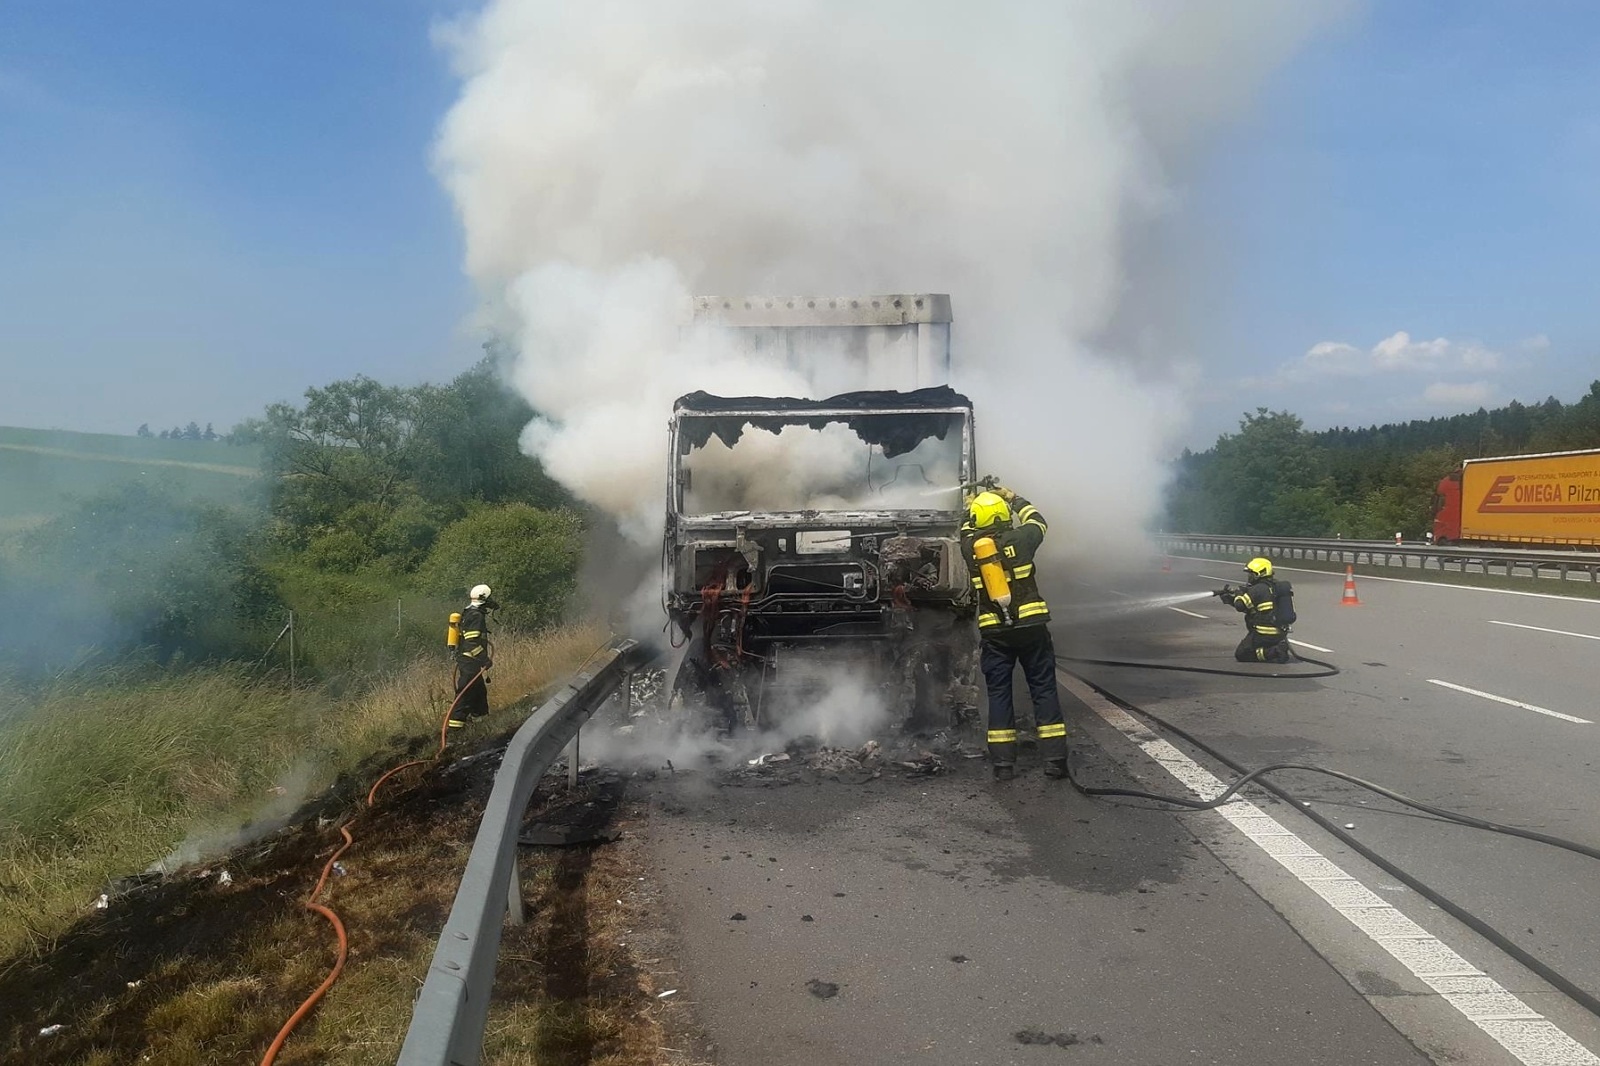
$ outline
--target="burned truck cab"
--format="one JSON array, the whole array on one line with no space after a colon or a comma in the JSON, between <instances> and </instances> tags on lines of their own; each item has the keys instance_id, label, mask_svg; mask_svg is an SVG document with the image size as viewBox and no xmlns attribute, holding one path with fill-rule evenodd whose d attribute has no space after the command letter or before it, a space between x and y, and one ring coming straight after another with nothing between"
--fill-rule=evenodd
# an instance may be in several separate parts
<instances>
[{"instance_id":1,"label":"burned truck cab","mask_svg":"<svg viewBox=\"0 0 1600 1066\"><path fill-rule=\"evenodd\" d=\"M841 671L868 680L900 725L926 731L957 725L975 715L976 641L972 623L974 592L959 540L965 486L975 480L973 408L967 398L943 385L906 392L860 390L820 400L690 394L676 401L670 425L671 460L664 550L665 604L675 636L685 651L675 682L675 702L702 707L720 729L769 726Z\"/></svg>"}]
</instances>

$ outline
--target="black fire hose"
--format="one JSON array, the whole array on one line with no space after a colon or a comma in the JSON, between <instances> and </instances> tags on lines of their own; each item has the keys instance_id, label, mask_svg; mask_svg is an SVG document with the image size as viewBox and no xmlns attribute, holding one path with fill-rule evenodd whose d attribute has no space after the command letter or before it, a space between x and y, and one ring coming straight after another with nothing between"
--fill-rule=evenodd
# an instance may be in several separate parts
<instances>
[{"instance_id":1,"label":"black fire hose","mask_svg":"<svg viewBox=\"0 0 1600 1066\"><path fill-rule=\"evenodd\" d=\"M1369 781L1339 771L1303 764L1275 764L1248 771L1240 764L1176 725L1145 709L1133 707L1097 686L1092 687L1128 711L1134 711L1242 775L1222 793L1209 801L1163 795L1137 790L1086 786L1076 779L1068 762L1068 781L1076 791L1088 797L1121 796L1144 799L1202 811L1220 806L1247 784L1253 781L1318 824L1368 860L1468 927L1595 1016L1600 1018L1600 999L1416 876L1343 830L1340 825L1300 802L1284 788L1266 780L1265 775L1282 769L1308 771L1335 777L1443 820L1549 845L1600 860L1600 849L1562 838L1497 823L1426 804Z\"/></svg>"},{"instance_id":2,"label":"black fire hose","mask_svg":"<svg viewBox=\"0 0 1600 1066\"><path fill-rule=\"evenodd\" d=\"M1056 661L1105 666L1198 673L1203 674L1271 679L1311 679L1335 676L1341 673L1340 669L1331 663L1297 655L1293 654L1292 662L1310 663L1324 669L1312 672L1285 672L1281 671L1265 672L1132 661L1101 659L1062 655L1055 656Z\"/></svg>"}]
</instances>

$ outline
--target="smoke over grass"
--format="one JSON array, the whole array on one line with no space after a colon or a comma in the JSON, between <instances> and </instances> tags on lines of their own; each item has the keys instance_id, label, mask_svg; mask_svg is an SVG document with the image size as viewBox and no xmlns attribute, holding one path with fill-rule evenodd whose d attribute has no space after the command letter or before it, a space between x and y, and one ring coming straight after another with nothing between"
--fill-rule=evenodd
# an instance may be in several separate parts
<instances>
[{"instance_id":1,"label":"smoke over grass","mask_svg":"<svg viewBox=\"0 0 1600 1066\"><path fill-rule=\"evenodd\" d=\"M1210 135L1241 112L1264 78L1331 17L1333 3L1258 1L1179 5L1152 0L1003 4L789 0L781 3L496 0L440 33L464 84L440 132L435 163L465 226L467 269L482 290L487 318L517 342L516 384L543 416L524 436L524 446L575 492L611 513L635 540L650 541L662 511L665 425L673 397L696 388L727 394L809 394L814 386L800 371L733 355L711 336L680 332L687 297L696 293L950 292L955 312L956 382L979 403L980 461L1059 520L1055 540L1103 553L1127 546L1158 506L1167 434L1181 423L1184 352L1143 349L1135 360L1102 345L1167 302L1160 283L1128 273L1129 254L1159 221L1182 208L1182 190Z\"/></svg>"}]
</instances>

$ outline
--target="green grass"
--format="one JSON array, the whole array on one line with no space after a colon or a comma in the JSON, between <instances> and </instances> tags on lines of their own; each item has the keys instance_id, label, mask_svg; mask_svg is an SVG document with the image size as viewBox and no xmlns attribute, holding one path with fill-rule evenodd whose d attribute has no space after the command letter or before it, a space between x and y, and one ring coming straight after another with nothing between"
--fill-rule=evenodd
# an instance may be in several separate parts
<instances>
[{"instance_id":1,"label":"green grass","mask_svg":"<svg viewBox=\"0 0 1600 1066\"><path fill-rule=\"evenodd\" d=\"M59 513L74 499L89 496L134 481L149 482L183 497L227 504L242 502L259 490L259 448L235 447L218 442L180 441L64 431L0 427L0 534L26 528Z\"/></svg>"},{"instance_id":2,"label":"green grass","mask_svg":"<svg viewBox=\"0 0 1600 1066\"><path fill-rule=\"evenodd\" d=\"M168 859L168 864L194 861L240 838L242 824L270 825L343 774L416 738L434 738L452 693L449 660L441 651L416 658L360 694L340 698L324 687L289 688L276 677L263 679L237 665L143 676L109 672L61 681L38 693L0 688L0 913L0 960L22 950L45 948L112 880ZM490 696L495 710L571 671L605 636L578 626L538 637L502 636L496 643L496 681Z\"/></svg>"}]
</instances>

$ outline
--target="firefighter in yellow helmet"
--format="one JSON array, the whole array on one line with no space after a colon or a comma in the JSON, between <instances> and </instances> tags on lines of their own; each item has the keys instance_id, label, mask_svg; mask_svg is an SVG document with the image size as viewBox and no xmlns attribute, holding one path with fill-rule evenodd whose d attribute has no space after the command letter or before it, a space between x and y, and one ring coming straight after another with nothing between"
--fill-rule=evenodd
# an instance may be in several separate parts
<instances>
[{"instance_id":1,"label":"firefighter in yellow helmet","mask_svg":"<svg viewBox=\"0 0 1600 1066\"><path fill-rule=\"evenodd\" d=\"M1292 593L1287 587L1287 582L1280 583L1274 578L1272 562L1265 557L1255 557L1244 566L1248 584L1238 590L1226 585L1217 595L1244 615L1248 632L1235 650L1235 659L1241 662L1287 663L1291 661L1287 622L1292 620L1292 606L1284 610L1279 601L1292 605ZM1282 618L1279 614L1289 614L1289 619Z\"/></svg>"},{"instance_id":2,"label":"firefighter in yellow helmet","mask_svg":"<svg viewBox=\"0 0 1600 1066\"><path fill-rule=\"evenodd\" d=\"M493 598L490 585L480 584L472 588L468 606L461 612L459 624L459 640L456 646L455 704L447 723L450 728L462 728L469 720L486 716L489 712L487 671L492 664L487 612L497 609L499 605Z\"/></svg>"},{"instance_id":3,"label":"firefighter in yellow helmet","mask_svg":"<svg viewBox=\"0 0 1600 1066\"><path fill-rule=\"evenodd\" d=\"M1066 733L1057 685L1055 656L1050 632L1048 607L1038 588L1034 557L1048 529L1039 509L1010 489L998 486L973 496L968 503L968 518L962 529L962 541L979 605L980 664L986 681L989 708L987 744L996 779L1011 779L1015 774L1017 743L1013 706L1013 669L1020 661L1034 707L1038 743L1047 776L1065 777L1067 759Z\"/></svg>"}]
</instances>

